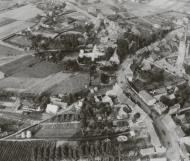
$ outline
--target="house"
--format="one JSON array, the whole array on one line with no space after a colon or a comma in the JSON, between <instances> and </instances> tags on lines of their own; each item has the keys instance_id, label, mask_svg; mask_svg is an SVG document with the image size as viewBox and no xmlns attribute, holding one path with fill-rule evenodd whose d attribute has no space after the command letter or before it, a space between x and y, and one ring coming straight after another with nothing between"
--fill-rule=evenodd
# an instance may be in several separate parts
<instances>
[{"instance_id":1,"label":"house","mask_svg":"<svg viewBox=\"0 0 190 161\"><path fill-rule=\"evenodd\" d=\"M1 71L0 72L0 79L6 78L5 77L5 73Z\"/></svg>"},{"instance_id":2,"label":"house","mask_svg":"<svg viewBox=\"0 0 190 161\"><path fill-rule=\"evenodd\" d=\"M150 156L154 154L155 152L155 151L154 147L149 147L151 148L142 149L140 150L140 154L143 156Z\"/></svg>"},{"instance_id":3,"label":"house","mask_svg":"<svg viewBox=\"0 0 190 161\"><path fill-rule=\"evenodd\" d=\"M156 156L154 155L159 156L161 156L165 154L166 152L166 148L164 147L158 147L160 148L156 147L158 148L151 147L150 148L142 149L141 148L140 152L142 156Z\"/></svg>"},{"instance_id":4,"label":"house","mask_svg":"<svg viewBox=\"0 0 190 161\"><path fill-rule=\"evenodd\" d=\"M46 110L47 113L51 113L56 114L58 112L59 108L57 105L49 104L48 103Z\"/></svg>"},{"instance_id":5,"label":"house","mask_svg":"<svg viewBox=\"0 0 190 161\"><path fill-rule=\"evenodd\" d=\"M161 87L161 88L156 89L152 91L153 96L158 99L162 96L167 95L167 89L165 87Z\"/></svg>"},{"instance_id":6,"label":"house","mask_svg":"<svg viewBox=\"0 0 190 161\"><path fill-rule=\"evenodd\" d=\"M139 96L147 105L152 106L156 103L156 99L152 96L145 90L143 90L139 92Z\"/></svg>"},{"instance_id":7,"label":"house","mask_svg":"<svg viewBox=\"0 0 190 161\"><path fill-rule=\"evenodd\" d=\"M180 104L175 104L174 106L170 107L169 112L170 115L177 114L177 113L180 109Z\"/></svg>"},{"instance_id":8,"label":"house","mask_svg":"<svg viewBox=\"0 0 190 161\"><path fill-rule=\"evenodd\" d=\"M153 107L156 112L161 115L162 114L169 108L164 104L161 102L159 102L155 104L154 105Z\"/></svg>"}]
</instances>

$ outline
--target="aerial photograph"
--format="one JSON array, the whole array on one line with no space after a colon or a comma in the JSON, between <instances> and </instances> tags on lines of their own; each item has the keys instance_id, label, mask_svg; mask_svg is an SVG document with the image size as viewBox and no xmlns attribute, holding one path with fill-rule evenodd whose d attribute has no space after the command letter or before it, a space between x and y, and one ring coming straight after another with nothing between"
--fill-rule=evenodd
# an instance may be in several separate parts
<instances>
[{"instance_id":1,"label":"aerial photograph","mask_svg":"<svg viewBox=\"0 0 190 161\"><path fill-rule=\"evenodd\" d=\"M190 0L0 0L0 161L190 161Z\"/></svg>"}]
</instances>

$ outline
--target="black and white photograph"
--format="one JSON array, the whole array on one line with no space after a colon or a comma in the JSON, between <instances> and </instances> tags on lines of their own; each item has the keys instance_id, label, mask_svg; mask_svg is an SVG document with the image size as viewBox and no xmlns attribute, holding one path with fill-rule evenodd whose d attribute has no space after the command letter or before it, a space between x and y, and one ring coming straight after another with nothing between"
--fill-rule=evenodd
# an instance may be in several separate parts
<instances>
[{"instance_id":1,"label":"black and white photograph","mask_svg":"<svg viewBox=\"0 0 190 161\"><path fill-rule=\"evenodd\" d=\"M0 0L0 161L190 161L190 0Z\"/></svg>"}]
</instances>

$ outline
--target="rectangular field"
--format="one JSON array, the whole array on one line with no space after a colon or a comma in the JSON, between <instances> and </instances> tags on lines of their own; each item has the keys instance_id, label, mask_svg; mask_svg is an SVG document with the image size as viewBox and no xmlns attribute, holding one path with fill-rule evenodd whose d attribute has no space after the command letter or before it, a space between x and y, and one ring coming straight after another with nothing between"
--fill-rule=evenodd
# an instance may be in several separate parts
<instances>
[{"instance_id":1,"label":"rectangular field","mask_svg":"<svg viewBox=\"0 0 190 161\"><path fill-rule=\"evenodd\" d=\"M15 45L21 48L31 47L31 41L27 39L27 37L19 35L15 35L5 40L4 41L13 45Z\"/></svg>"},{"instance_id":2,"label":"rectangular field","mask_svg":"<svg viewBox=\"0 0 190 161\"><path fill-rule=\"evenodd\" d=\"M9 18L3 18L1 19L0 20L0 27L7 25L16 21L15 19Z\"/></svg>"},{"instance_id":3,"label":"rectangular field","mask_svg":"<svg viewBox=\"0 0 190 161\"><path fill-rule=\"evenodd\" d=\"M15 22L5 25L6 26L1 26L0 29L0 38L1 40L6 38L11 35L13 35L13 34L21 31L25 29L34 25L34 23L30 22L19 21L15 21Z\"/></svg>"},{"instance_id":4,"label":"rectangular field","mask_svg":"<svg viewBox=\"0 0 190 161\"><path fill-rule=\"evenodd\" d=\"M30 4L16 8L12 9L13 10L8 10L4 12L0 13L0 18L1 18L5 17L14 19L19 20L25 21L31 19L35 17L39 14L42 14L43 12L35 6L31 4Z\"/></svg>"}]
</instances>

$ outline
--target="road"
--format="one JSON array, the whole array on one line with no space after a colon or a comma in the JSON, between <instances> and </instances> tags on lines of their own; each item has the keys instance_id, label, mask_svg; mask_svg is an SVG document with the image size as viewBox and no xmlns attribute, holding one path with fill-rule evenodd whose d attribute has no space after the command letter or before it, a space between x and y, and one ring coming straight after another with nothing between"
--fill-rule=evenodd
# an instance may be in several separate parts
<instances>
[{"instance_id":1,"label":"road","mask_svg":"<svg viewBox=\"0 0 190 161\"><path fill-rule=\"evenodd\" d=\"M187 157L186 151L182 151L178 141L180 140L175 128L169 126L169 123L173 120L169 120L167 115L165 116L160 116L155 113L138 95L138 94L130 85L126 79L125 74L126 71L127 73L126 64L129 64L130 60L125 60L122 65L120 70L117 73L117 81L119 85L124 91L124 92L129 94L135 103L137 103L152 119L156 128L157 129L160 136L160 138L164 146L167 147L167 156L169 160L174 161L180 161L182 157L188 160L189 160Z\"/></svg>"}]
</instances>

